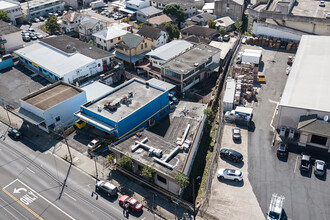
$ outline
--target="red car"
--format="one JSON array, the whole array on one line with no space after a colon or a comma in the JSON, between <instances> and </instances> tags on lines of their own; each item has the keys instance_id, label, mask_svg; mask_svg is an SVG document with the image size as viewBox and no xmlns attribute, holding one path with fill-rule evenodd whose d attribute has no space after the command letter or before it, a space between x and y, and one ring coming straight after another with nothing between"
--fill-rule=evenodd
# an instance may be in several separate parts
<instances>
[{"instance_id":1,"label":"red car","mask_svg":"<svg viewBox=\"0 0 330 220\"><path fill-rule=\"evenodd\" d=\"M125 206L123 205L129 203L129 209L134 211L135 212L141 212L143 207L144 206L135 199L135 198L127 196L128 195L124 195L120 197L119 201L119 205L123 207Z\"/></svg>"}]
</instances>

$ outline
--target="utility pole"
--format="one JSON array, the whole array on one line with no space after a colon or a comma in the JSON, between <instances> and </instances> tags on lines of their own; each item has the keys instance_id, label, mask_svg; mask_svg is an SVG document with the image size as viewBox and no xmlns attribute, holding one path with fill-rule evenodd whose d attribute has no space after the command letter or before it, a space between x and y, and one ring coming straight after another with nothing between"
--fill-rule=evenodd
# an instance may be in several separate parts
<instances>
[{"instance_id":1,"label":"utility pole","mask_svg":"<svg viewBox=\"0 0 330 220\"><path fill-rule=\"evenodd\" d=\"M70 159L70 164L72 164L72 157L71 152L69 146L67 142L67 140L66 136L64 132L63 124L61 122L61 127L63 138L64 136L65 143L67 147Z\"/></svg>"},{"instance_id":2,"label":"utility pole","mask_svg":"<svg viewBox=\"0 0 330 220\"><path fill-rule=\"evenodd\" d=\"M4 108L6 111L7 116L9 121L9 127L11 127L11 122L8 111L8 105L4 104Z\"/></svg>"},{"instance_id":3,"label":"utility pole","mask_svg":"<svg viewBox=\"0 0 330 220\"><path fill-rule=\"evenodd\" d=\"M96 162L97 156L94 155L95 168L96 172L96 183L98 179L97 163Z\"/></svg>"}]
</instances>

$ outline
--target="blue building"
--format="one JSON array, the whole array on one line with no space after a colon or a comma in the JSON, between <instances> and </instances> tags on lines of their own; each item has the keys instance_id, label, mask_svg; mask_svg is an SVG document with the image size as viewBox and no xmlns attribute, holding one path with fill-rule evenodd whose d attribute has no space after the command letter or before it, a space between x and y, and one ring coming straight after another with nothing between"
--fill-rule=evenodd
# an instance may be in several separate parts
<instances>
[{"instance_id":1,"label":"blue building","mask_svg":"<svg viewBox=\"0 0 330 220\"><path fill-rule=\"evenodd\" d=\"M142 127L146 128L153 125L162 118L169 114L169 90L175 87L174 85L157 80L147 81L147 82L134 78L116 88L100 98L82 105L79 112L74 113L76 117L90 125L91 125L98 129L113 135L113 136L121 138Z\"/></svg>"}]
</instances>

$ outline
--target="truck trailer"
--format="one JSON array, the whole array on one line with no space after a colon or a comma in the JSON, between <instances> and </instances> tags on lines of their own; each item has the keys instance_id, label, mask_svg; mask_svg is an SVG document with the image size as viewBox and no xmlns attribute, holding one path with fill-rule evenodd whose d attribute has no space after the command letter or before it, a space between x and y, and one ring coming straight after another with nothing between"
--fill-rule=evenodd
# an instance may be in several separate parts
<instances>
[{"instance_id":1,"label":"truck trailer","mask_svg":"<svg viewBox=\"0 0 330 220\"><path fill-rule=\"evenodd\" d=\"M226 84L226 89L224 94L223 103L223 111L225 112L233 110L235 94L236 84L235 80L228 80Z\"/></svg>"},{"instance_id":2,"label":"truck trailer","mask_svg":"<svg viewBox=\"0 0 330 220\"><path fill-rule=\"evenodd\" d=\"M228 121L243 122L249 122L252 120L253 114L253 109L248 107L237 106L235 109L236 110L228 111L226 112L224 118L224 119Z\"/></svg>"}]
</instances>

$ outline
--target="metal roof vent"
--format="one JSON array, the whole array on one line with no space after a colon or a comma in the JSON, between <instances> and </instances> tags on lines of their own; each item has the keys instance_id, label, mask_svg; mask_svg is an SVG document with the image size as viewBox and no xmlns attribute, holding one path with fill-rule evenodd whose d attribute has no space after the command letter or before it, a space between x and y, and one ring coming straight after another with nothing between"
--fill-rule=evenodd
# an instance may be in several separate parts
<instances>
[{"instance_id":1,"label":"metal roof vent","mask_svg":"<svg viewBox=\"0 0 330 220\"><path fill-rule=\"evenodd\" d=\"M74 47L72 49L75 53L77 49Z\"/></svg>"},{"instance_id":2,"label":"metal roof vent","mask_svg":"<svg viewBox=\"0 0 330 220\"><path fill-rule=\"evenodd\" d=\"M92 47L89 47L89 50L92 50Z\"/></svg>"},{"instance_id":3,"label":"metal roof vent","mask_svg":"<svg viewBox=\"0 0 330 220\"><path fill-rule=\"evenodd\" d=\"M72 48L70 47L72 46L68 44L66 47L68 49Z\"/></svg>"}]
</instances>

